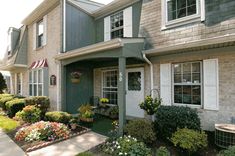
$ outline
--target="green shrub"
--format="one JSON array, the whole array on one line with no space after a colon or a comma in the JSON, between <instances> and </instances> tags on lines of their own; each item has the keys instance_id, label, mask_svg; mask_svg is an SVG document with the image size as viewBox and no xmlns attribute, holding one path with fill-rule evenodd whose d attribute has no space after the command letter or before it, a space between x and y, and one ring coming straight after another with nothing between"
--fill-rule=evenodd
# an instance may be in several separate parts
<instances>
[{"instance_id":1,"label":"green shrub","mask_svg":"<svg viewBox=\"0 0 235 156\"><path fill-rule=\"evenodd\" d=\"M27 106L23 108L23 110L17 113L16 114L16 118L19 119L23 120L25 122L30 123L34 123L40 121L41 118L40 117L41 112L40 109L34 106Z\"/></svg>"},{"instance_id":2,"label":"green shrub","mask_svg":"<svg viewBox=\"0 0 235 156\"><path fill-rule=\"evenodd\" d=\"M68 124L71 119L72 119L72 115L66 112L55 111L53 112L48 112L45 114L45 118L47 121L58 122L66 124Z\"/></svg>"},{"instance_id":3,"label":"green shrub","mask_svg":"<svg viewBox=\"0 0 235 156\"><path fill-rule=\"evenodd\" d=\"M150 95L148 96L146 96L144 102L140 103L139 105L141 109L145 110L148 115L152 115L156 112L158 108L161 104L162 100L161 98L157 98L153 99Z\"/></svg>"},{"instance_id":4,"label":"green shrub","mask_svg":"<svg viewBox=\"0 0 235 156\"><path fill-rule=\"evenodd\" d=\"M156 114L156 119L154 123L156 132L158 137L164 139L170 139L172 135L177 129L178 128L185 128L197 130L201 130L200 125L200 120L198 116L197 111L188 107L168 106L160 106L157 111Z\"/></svg>"},{"instance_id":5,"label":"green shrub","mask_svg":"<svg viewBox=\"0 0 235 156\"><path fill-rule=\"evenodd\" d=\"M82 152L84 153L80 153L75 156L92 156L94 155L90 152Z\"/></svg>"},{"instance_id":6,"label":"green shrub","mask_svg":"<svg viewBox=\"0 0 235 156\"><path fill-rule=\"evenodd\" d=\"M14 117L17 112L23 110L23 109L25 106L25 100L23 99L14 99L5 103L7 112L8 110L8 114L10 117Z\"/></svg>"},{"instance_id":7,"label":"green shrub","mask_svg":"<svg viewBox=\"0 0 235 156\"><path fill-rule=\"evenodd\" d=\"M120 137L114 140L112 140L108 142L107 141L103 147L103 151L108 154L116 156L120 155L137 156L151 156L151 150L148 148L146 146L143 142L138 142L137 139L130 136L123 136L125 137Z\"/></svg>"},{"instance_id":8,"label":"green shrub","mask_svg":"<svg viewBox=\"0 0 235 156\"><path fill-rule=\"evenodd\" d=\"M140 119L136 119L131 121L125 126L124 131L129 135L144 143L149 144L153 143L156 139L154 131L154 126L153 128L152 122L148 121L149 120Z\"/></svg>"},{"instance_id":9,"label":"green shrub","mask_svg":"<svg viewBox=\"0 0 235 156\"><path fill-rule=\"evenodd\" d=\"M161 148L157 149L156 156L170 156L170 153L166 147L159 147Z\"/></svg>"},{"instance_id":10,"label":"green shrub","mask_svg":"<svg viewBox=\"0 0 235 156\"><path fill-rule=\"evenodd\" d=\"M6 110L6 104L5 106L6 102L10 101L14 99L13 96L5 96L7 97L2 97L0 100L0 108L1 106L3 110Z\"/></svg>"},{"instance_id":11,"label":"green shrub","mask_svg":"<svg viewBox=\"0 0 235 156\"><path fill-rule=\"evenodd\" d=\"M223 150L219 152L220 153L216 156L235 156L235 146L230 146L227 150Z\"/></svg>"},{"instance_id":12,"label":"green shrub","mask_svg":"<svg viewBox=\"0 0 235 156\"><path fill-rule=\"evenodd\" d=\"M9 94L0 94L0 99L4 97L13 97L13 95Z\"/></svg>"},{"instance_id":13,"label":"green shrub","mask_svg":"<svg viewBox=\"0 0 235 156\"><path fill-rule=\"evenodd\" d=\"M25 99L25 102L26 106L30 105L34 105L41 110L42 114L42 118L44 116L47 111L50 107L50 101L48 97L44 96L36 96L32 97L29 97Z\"/></svg>"},{"instance_id":14,"label":"green shrub","mask_svg":"<svg viewBox=\"0 0 235 156\"><path fill-rule=\"evenodd\" d=\"M178 129L173 135L171 139L172 143L176 146L178 146L183 149L188 151L189 153L190 154L206 147L207 147L207 136L205 132L203 131L197 131L185 128L181 129Z\"/></svg>"}]
</instances>

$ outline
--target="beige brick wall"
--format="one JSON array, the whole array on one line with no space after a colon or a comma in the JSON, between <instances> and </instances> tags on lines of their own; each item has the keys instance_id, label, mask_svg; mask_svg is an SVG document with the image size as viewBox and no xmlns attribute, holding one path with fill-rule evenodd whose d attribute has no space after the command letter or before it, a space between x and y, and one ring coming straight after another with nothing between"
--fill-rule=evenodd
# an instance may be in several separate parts
<instances>
[{"instance_id":1,"label":"beige brick wall","mask_svg":"<svg viewBox=\"0 0 235 156\"><path fill-rule=\"evenodd\" d=\"M143 36L147 37L147 41L149 42L149 47L147 48L156 48L174 45L191 41L206 39L214 37L223 36L229 34L231 34L235 32L235 18L228 18L223 21L216 24L211 25L207 25L204 23L199 22L186 25L183 25L179 27L172 28L165 30L161 30L162 21L161 0L145 0L149 2L143 3L142 10L140 28L140 32L141 36ZM217 16L217 14L214 15Z\"/></svg>"},{"instance_id":2,"label":"beige brick wall","mask_svg":"<svg viewBox=\"0 0 235 156\"><path fill-rule=\"evenodd\" d=\"M35 50L33 50L33 24L29 25L28 28L28 52L27 56L28 60L28 67L30 67L33 62L42 59L47 59L47 61L49 68L49 75L48 80L51 75L55 75L57 76L57 80L58 82L57 65L54 58L60 51L61 39L61 9L60 5L59 5L47 14L47 44L43 47L39 49ZM57 86L50 86L49 84L49 95L51 102L51 107L54 111L57 107ZM24 82L23 92L25 96L28 96L29 92L28 77L29 71L26 71L22 74L24 74L24 79L23 84Z\"/></svg>"},{"instance_id":3,"label":"beige brick wall","mask_svg":"<svg viewBox=\"0 0 235 156\"><path fill-rule=\"evenodd\" d=\"M214 124L217 123L230 123L231 121L231 117L235 116L235 80L235 51L229 52L223 52L223 49L219 52L213 52L213 50L210 51L212 52L197 52L181 54L171 54L173 55L160 56L152 59L152 61L154 65L154 84L155 88L160 88L160 64L165 63L173 63L180 62L195 61L209 59L218 58L219 64L219 111L211 111L202 109L198 109L199 114L201 118L201 121L203 129L212 130L214 129ZM148 73L145 75L149 75Z\"/></svg>"}]
</instances>

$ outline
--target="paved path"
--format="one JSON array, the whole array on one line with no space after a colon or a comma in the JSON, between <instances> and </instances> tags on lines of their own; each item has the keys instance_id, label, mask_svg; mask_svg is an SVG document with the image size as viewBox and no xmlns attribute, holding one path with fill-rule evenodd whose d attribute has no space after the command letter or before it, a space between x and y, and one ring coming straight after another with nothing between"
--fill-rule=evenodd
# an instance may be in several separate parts
<instances>
[{"instance_id":1,"label":"paved path","mask_svg":"<svg viewBox=\"0 0 235 156\"><path fill-rule=\"evenodd\" d=\"M9 138L8 135L6 135L0 128L0 156L24 156L26 155L22 149L17 145L14 142L14 141Z\"/></svg>"},{"instance_id":2,"label":"paved path","mask_svg":"<svg viewBox=\"0 0 235 156\"><path fill-rule=\"evenodd\" d=\"M0 156L27 156L25 155L32 156L74 156L79 153L86 151L102 143L106 140L107 137L98 134L93 132L89 132L79 136L60 142L35 151L30 152L26 154L25 154L23 150L8 137L5 133L0 130Z\"/></svg>"},{"instance_id":3,"label":"paved path","mask_svg":"<svg viewBox=\"0 0 235 156\"><path fill-rule=\"evenodd\" d=\"M51 145L41 149L34 151L28 153L29 156L74 156L79 153L86 151L102 143L106 140L107 137L103 136L93 132L89 132L84 134L56 144Z\"/></svg>"}]
</instances>

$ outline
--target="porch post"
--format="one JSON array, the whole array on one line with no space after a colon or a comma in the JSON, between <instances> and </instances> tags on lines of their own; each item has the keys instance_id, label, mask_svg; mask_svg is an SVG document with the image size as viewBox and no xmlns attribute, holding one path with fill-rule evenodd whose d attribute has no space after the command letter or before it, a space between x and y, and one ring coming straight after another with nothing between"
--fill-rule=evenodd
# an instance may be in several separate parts
<instances>
[{"instance_id":1,"label":"porch post","mask_svg":"<svg viewBox=\"0 0 235 156\"><path fill-rule=\"evenodd\" d=\"M119 70L118 87L118 97L119 113L119 134L122 135L123 135L123 130L126 120L126 58L124 57L119 57Z\"/></svg>"}]
</instances>

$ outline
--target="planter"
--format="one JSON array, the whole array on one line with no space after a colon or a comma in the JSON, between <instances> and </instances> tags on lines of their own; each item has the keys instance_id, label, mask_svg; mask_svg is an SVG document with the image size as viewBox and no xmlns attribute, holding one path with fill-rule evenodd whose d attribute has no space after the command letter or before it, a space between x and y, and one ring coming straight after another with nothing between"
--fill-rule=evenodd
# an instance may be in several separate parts
<instances>
[{"instance_id":1,"label":"planter","mask_svg":"<svg viewBox=\"0 0 235 156\"><path fill-rule=\"evenodd\" d=\"M112 119L118 119L120 117L117 115L110 115L109 117Z\"/></svg>"},{"instance_id":2,"label":"planter","mask_svg":"<svg viewBox=\"0 0 235 156\"><path fill-rule=\"evenodd\" d=\"M80 79L73 78L72 77L71 82L76 84L79 83L80 83Z\"/></svg>"},{"instance_id":3,"label":"planter","mask_svg":"<svg viewBox=\"0 0 235 156\"><path fill-rule=\"evenodd\" d=\"M80 121L86 122L90 123L94 121L94 119L92 118L80 118Z\"/></svg>"},{"instance_id":4,"label":"planter","mask_svg":"<svg viewBox=\"0 0 235 156\"><path fill-rule=\"evenodd\" d=\"M71 124L70 125L72 130L75 130L77 128L77 124L75 123Z\"/></svg>"}]
</instances>

